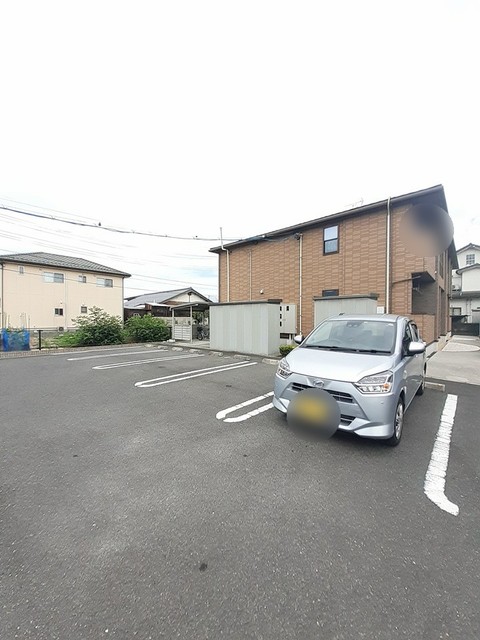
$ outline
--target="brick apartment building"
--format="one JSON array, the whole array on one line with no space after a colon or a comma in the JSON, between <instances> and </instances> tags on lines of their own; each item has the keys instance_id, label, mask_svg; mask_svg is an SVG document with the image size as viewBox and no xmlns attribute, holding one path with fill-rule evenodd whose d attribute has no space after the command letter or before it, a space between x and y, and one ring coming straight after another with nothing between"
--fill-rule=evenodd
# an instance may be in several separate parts
<instances>
[{"instance_id":1,"label":"brick apartment building","mask_svg":"<svg viewBox=\"0 0 480 640\"><path fill-rule=\"evenodd\" d=\"M415 320L425 341L431 342L450 330L449 306L452 268L459 268L453 240L448 250L439 256L422 258L412 254L401 240L399 226L403 215L413 205L436 205L448 212L443 185L395 197L235 242L211 249L219 258L219 299L220 303L278 299L286 303L297 305L297 329L305 335L314 327L314 300L330 297L353 296L373 296L380 311L408 315ZM387 231L390 227L390 260L387 259Z\"/></svg>"}]
</instances>

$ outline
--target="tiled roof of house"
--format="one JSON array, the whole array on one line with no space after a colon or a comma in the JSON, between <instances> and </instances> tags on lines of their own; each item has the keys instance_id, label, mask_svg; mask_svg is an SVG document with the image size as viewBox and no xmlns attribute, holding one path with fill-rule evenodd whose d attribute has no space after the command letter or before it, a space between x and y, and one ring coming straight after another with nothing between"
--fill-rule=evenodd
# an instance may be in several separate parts
<instances>
[{"instance_id":1,"label":"tiled roof of house","mask_svg":"<svg viewBox=\"0 0 480 640\"><path fill-rule=\"evenodd\" d=\"M136 308L140 305L149 304L163 304L182 294L190 292L202 298L207 302L211 302L210 300L190 287L181 289L150 293L132 297L126 298L124 306L131 309Z\"/></svg>"},{"instance_id":2,"label":"tiled roof of house","mask_svg":"<svg viewBox=\"0 0 480 640\"><path fill-rule=\"evenodd\" d=\"M22 253L16 254L0 255L0 263L7 262L12 262L59 268L72 269L83 271L99 273L105 273L129 278L131 274L109 267L81 258L54 254L43 252L34 252L32 253Z\"/></svg>"}]
</instances>

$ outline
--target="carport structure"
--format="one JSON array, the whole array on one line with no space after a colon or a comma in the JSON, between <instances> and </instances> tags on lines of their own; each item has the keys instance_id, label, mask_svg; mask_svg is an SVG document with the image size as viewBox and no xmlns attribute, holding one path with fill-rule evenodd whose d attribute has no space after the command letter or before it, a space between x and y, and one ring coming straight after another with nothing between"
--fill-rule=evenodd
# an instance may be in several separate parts
<instances>
[{"instance_id":1,"label":"carport structure","mask_svg":"<svg viewBox=\"0 0 480 640\"><path fill-rule=\"evenodd\" d=\"M124 300L124 312L125 320L132 316L142 316L148 314L162 318L172 327L172 339L191 342L196 336L193 330L194 324L194 312L202 313L202 318L205 319L205 315L212 301L191 287L188 288L145 294L128 298Z\"/></svg>"},{"instance_id":2,"label":"carport structure","mask_svg":"<svg viewBox=\"0 0 480 640\"><path fill-rule=\"evenodd\" d=\"M208 317L208 311L211 303L203 302L192 302L171 307L172 329L172 338L190 342L197 337L196 329L198 325L194 325L193 311L198 312L202 314L202 324L206 323L204 318ZM185 318L185 312L189 312L189 320L188 325L176 323L176 316Z\"/></svg>"}]
</instances>

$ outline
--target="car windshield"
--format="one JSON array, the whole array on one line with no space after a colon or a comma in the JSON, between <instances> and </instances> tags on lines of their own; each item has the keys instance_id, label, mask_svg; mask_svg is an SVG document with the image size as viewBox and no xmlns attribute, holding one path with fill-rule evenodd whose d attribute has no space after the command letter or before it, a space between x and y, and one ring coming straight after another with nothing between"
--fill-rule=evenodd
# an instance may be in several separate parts
<instances>
[{"instance_id":1,"label":"car windshield","mask_svg":"<svg viewBox=\"0 0 480 640\"><path fill-rule=\"evenodd\" d=\"M303 343L301 347L352 352L389 354L393 352L395 336L395 322L379 321L368 319L344 319L334 318L324 322L317 327Z\"/></svg>"}]
</instances>

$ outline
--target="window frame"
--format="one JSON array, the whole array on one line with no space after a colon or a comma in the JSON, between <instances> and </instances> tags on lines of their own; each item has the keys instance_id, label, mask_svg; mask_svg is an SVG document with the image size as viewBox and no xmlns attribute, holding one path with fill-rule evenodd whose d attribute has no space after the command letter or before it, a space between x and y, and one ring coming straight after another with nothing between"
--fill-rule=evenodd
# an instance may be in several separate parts
<instances>
[{"instance_id":1,"label":"window frame","mask_svg":"<svg viewBox=\"0 0 480 640\"><path fill-rule=\"evenodd\" d=\"M43 272L43 280L45 283L52 284L64 284L65 282L65 275L64 273L56 272ZM53 276L51 280L47 279L47 276ZM61 280L59 279L61 276Z\"/></svg>"},{"instance_id":2,"label":"window frame","mask_svg":"<svg viewBox=\"0 0 480 640\"><path fill-rule=\"evenodd\" d=\"M339 295L339 289L323 289L322 292L322 297L338 297Z\"/></svg>"},{"instance_id":3,"label":"window frame","mask_svg":"<svg viewBox=\"0 0 480 640\"><path fill-rule=\"evenodd\" d=\"M475 264L476 256L476 254L474 253L469 253L471 254L466 254L465 259L466 257L465 265L467 266L471 266ZM470 262L469 260L471 257L472 261Z\"/></svg>"},{"instance_id":4,"label":"window frame","mask_svg":"<svg viewBox=\"0 0 480 640\"><path fill-rule=\"evenodd\" d=\"M24 265L19 265L18 267L18 271L19 275L24 275L25 273L25 269Z\"/></svg>"},{"instance_id":5,"label":"window frame","mask_svg":"<svg viewBox=\"0 0 480 640\"><path fill-rule=\"evenodd\" d=\"M54 315L57 317L63 317L64 315L64 308L60 308L62 307L58 308L54 308Z\"/></svg>"},{"instance_id":6,"label":"window frame","mask_svg":"<svg viewBox=\"0 0 480 640\"><path fill-rule=\"evenodd\" d=\"M322 232L323 248L323 255L329 255L339 253L339 225L335 224L327 227L324 227ZM331 229L336 229L336 237L332 238L325 238L325 233ZM326 243L331 242L336 240L336 250L326 250Z\"/></svg>"},{"instance_id":7,"label":"window frame","mask_svg":"<svg viewBox=\"0 0 480 640\"><path fill-rule=\"evenodd\" d=\"M88 309L87 305L81 305L80 309L80 313L82 314L86 314L88 313Z\"/></svg>"},{"instance_id":8,"label":"window frame","mask_svg":"<svg viewBox=\"0 0 480 640\"><path fill-rule=\"evenodd\" d=\"M78 276L78 282L83 284L87 283L87 276L82 274L81 274L79 275Z\"/></svg>"},{"instance_id":9,"label":"window frame","mask_svg":"<svg viewBox=\"0 0 480 640\"><path fill-rule=\"evenodd\" d=\"M96 286L107 288L113 288L114 286L113 278L105 278L97 277L96 280ZM112 284L107 284L107 282L109 282Z\"/></svg>"}]
</instances>

